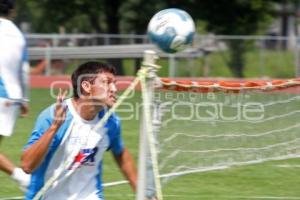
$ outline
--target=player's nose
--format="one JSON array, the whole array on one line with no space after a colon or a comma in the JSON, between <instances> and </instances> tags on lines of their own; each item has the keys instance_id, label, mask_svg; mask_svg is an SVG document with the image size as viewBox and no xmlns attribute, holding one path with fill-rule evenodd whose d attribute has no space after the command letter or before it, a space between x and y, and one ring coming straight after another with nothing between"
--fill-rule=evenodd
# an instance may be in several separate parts
<instances>
[{"instance_id":1,"label":"player's nose","mask_svg":"<svg viewBox=\"0 0 300 200\"><path fill-rule=\"evenodd\" d=\"M111 83L113 84L110 84L110 90L112 93L116 93L117 92L117 88L115 83Z\"/></svg>"}]
</instances>

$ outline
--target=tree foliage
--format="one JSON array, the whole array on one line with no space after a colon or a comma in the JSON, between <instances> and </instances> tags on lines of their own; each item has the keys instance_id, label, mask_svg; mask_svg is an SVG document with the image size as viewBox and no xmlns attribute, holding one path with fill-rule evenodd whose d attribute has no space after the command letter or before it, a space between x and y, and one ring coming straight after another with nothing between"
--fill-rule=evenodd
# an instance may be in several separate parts
<instances>
[{"instance_id":1,"label":"tree foliage","mask_svg":"<svg viewBox=\"0 0 300 200\"><path fill-rule=\"evenodd\" d=\"M92 0L94 1L82 0L63 1L57 0L28 0L24 1L18 1L19 6L18 19L25 19L32 22L32 30L35 32L47 32L45 33L57 32L60 26L66 27L67 32L108 33L130 33L145 34L149 20L159 10L170 7L182 8L191 14L195 21L201 20L205 22L207 31L217 34L228 35L250 35L260 33L266 26L272 17L273 9L275 0L224 0L212 1L190 0L114 0ZM235 76L243 77L244 54L247 49L246 43L240 41L237 43L233 41L227 43L230 50L230 58L228 62L230 69Z\"/></svg>"},{"instance_id":2,"label":"tree foliage","mask_svg":"<svg viewBox=\"0 0 300 200\"><path fill-rule=\"evenodd\" d=\"M195 4L197 4L192 11L196 18L200 18L207 22L207 30L216 34L225 35L253 35L259 33L266 28L266 26L271 19L274 7L274 0L234 0L226 1L228 0L210 1L197 1L195 0ZM229 40L227 43L230 51L229 53L230 57L228 61L228 65L233 74L238 77L243 77L243 73L245 60L245 52L247 51L247 47L248 43L246 41L236 40Z\"/></svg>"}]
</instances>

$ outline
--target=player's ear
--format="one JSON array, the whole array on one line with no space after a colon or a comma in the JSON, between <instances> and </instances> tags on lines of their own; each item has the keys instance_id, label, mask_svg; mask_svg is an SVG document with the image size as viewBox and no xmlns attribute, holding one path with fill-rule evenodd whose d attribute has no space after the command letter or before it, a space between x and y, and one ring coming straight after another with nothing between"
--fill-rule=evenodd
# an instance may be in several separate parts
<instances>
[{"instance_id":1,"label":"player's ear","mask_svg":"<svg viewBox=\"0 0 300 200\"><path fill-rule=\"evenodd\" d=\"M89 94L91 91L91 83L87 81L82 81L81 86L83 90L83 92Z\"/></svg>"}]
</instances>

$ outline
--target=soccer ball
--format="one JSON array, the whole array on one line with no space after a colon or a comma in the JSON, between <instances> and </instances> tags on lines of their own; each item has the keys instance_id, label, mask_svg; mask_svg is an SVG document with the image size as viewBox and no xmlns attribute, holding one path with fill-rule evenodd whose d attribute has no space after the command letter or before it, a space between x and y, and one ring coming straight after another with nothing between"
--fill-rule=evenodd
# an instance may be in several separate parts
<instances>
[{"instance_id":1,"label":"soccer ball","mask_svg":"<svg viewBox=\"0 0 300 200\"><path fill-rule=\"evenodd\" d=\"M161 10L152 17L148 25L148 35L150 40L154 43L162 50L168 53L175 53L184 49L192 43L193 38L195 31L195 25L193 20L190 15L186 12L179 9L171 8L169 9Z\"/></svg>"}]
</instances>

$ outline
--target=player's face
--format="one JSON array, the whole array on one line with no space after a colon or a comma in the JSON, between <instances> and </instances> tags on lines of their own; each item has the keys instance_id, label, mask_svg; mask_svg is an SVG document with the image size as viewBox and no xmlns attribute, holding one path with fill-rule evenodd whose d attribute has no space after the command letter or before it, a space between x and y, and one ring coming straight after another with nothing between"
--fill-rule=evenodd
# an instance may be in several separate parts
<instances>
[{"instance_id":1,"label":"player's face","mask_svg":"<svg viewBox=\"0 0 300 200\"><path fill-rule=\"evenodd\" d=\"M102 73L98 73L97 76L92 85L91 92L91 94L92 98L107 106L111 107L116 101L116 91L117 93L116 85L116 81L115 77L112 73L106 72L100 72Z\"/></svg>"}]
</instances>

